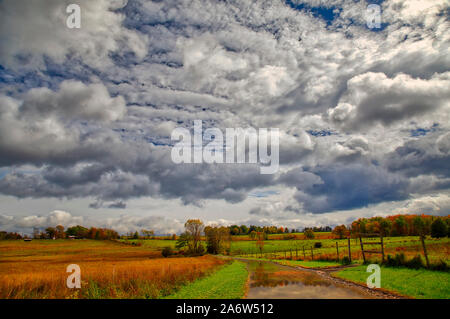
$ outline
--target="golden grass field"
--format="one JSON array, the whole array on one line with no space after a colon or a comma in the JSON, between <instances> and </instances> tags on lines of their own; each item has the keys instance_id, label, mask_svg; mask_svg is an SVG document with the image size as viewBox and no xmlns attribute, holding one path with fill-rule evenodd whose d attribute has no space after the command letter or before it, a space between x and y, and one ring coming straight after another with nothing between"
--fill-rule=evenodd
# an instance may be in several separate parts
<instances>
[{"instance_id":1,"label":"golden grass field","mask_svg":"<svg viewBox=\"0 0 450 319\"><path fill-rule=\"evenodd\" d=\"M190 258L162 258L160 252L138 247L131 246L109 241L79 240L35 240L28 242L16 240L12 241L0 241L0 298L136 298L157 298L170 294L183 284L190 282L209 273L217 267L225 263L225 261L209 256ZM81 270L82 289L70 289L66 287L66 279L70 274L66 272L66 267L70 264L78 264Z\"/></svg>"}]
</instances>

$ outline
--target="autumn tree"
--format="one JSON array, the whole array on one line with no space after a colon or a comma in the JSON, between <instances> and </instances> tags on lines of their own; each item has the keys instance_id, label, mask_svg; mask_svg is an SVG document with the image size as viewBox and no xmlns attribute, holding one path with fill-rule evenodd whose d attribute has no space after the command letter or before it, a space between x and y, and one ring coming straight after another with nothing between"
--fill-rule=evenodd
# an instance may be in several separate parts
<instances>
[{"instance_id":1,"label":"autumn tree","mask_svg":"<svg viewBox=\"0 0 450 319\"><path fill-rule=\"evenodd\" d=\"M332 233L340 239L342 239L346 237L348 233L348 231L345 225L340 225L338 226L337 226L333 229Z\"/></svg>"},{"instance_id":2,"label":"autumn tree","mask_svg":"<svg viewBox=\"0 0 450 319\"><path fill-rule=\"evenodd\" d=\"M56 233L55 231L55 236L56 238L60 238L61 239L66 237L66 234L64 230L64 226L60 225L58 225L55 227Z\"/></svg>"},{"instance_id":3,"label":"autumn tree","mask_svg":"<svg viewBox=\"0 0 450 319\"><path fill-rule=\"evenodd\" d=\"M304 230L304 235L306 239L314 239L315 237L314 231L311 229L309 228Z\"/></svg>"}]
</instances>

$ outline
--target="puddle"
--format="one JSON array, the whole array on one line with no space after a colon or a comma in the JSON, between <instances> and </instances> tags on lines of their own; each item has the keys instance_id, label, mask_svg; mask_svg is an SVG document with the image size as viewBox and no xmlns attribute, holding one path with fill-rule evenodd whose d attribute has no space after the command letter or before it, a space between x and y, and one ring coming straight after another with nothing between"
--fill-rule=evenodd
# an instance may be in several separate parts
<instances>
[{"instance_id":1,"label":"puddle","mask_svg":"<svg viewBox=\"0 0 450 319\"><path fill-rule=\"evenodd\" d=\"M267 262L247 261L251 276L247 298L252 299L341 299L368 298L372 297L357 289L345 286L341 286L320 276L312 271L298 270Z\"/></svg>"}]
</instances>

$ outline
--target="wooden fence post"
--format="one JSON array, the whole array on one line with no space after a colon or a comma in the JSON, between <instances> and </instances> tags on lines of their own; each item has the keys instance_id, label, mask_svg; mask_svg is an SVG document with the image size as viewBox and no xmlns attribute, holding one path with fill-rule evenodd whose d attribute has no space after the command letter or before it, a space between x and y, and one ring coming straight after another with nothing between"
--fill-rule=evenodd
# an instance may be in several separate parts
<instances>
[{"instance_id":1,"label":"wooden fence post","mask_svg":"<svg viewBox=\"0 0 450 319\"><path fill-rule=\"evenodd\" d=\"M382 257L382 261L383 263L385 258L384 254L384 250L383 237L383 236L381 232L380 231L380 235L381 249Z\"/></svg>"},{"instance_id":2,"label":"wooden fence post","mask_svg":"<svg viewBox=\"0 0 450 319\"><path fill-rule=\"evenodd\" d=\"M296 246L296 259L298 259L298 248Z\"/></svg>"},{"instance_id":3,"label":"wooden fence post","mask_svg":"<svg viewBox=\"0 0 450 319\"><path fill-rule=\"evenodd\" d=\"M311 247L311 254L312 262L314 260L313 247L312 245Z\"/></svg>"},{"instance_id":4,"label":"wooden fence post","mask_svg":"<svg viewBox=\"0 0 450 319\"><path fill-rule=\"evenodd\" d=\"M351 263L352 260L351 253L351 251L350 238L348 238L348 257Z\"/></svg>"},{"instance_id":5,"label":"wooden fence post","mask_svg":"<svg viewBox=\"0 0 450 319\"><path fill-rule=\"evenodd\" d=\"M364 263L366 262L364 250L363 245L362 239L360 234L359 239L360 239L361 251Z\"/></svg>"},{"instance_id":6,"label":"wooden fence post","mask_svg":"<svg viewBox=\"0 0 450 319\"><path fill-rule=\"evenodd\" d=\"M336 246L337 256L337 261L339 261L339 253L338 242L336 242Z\"/></svg>"},{"instance_id":7,"label":"wooden fence post","mask_svg":"<svg viewBox=\"0 0 450 319\"><path fill-rule=\"evenodd\" d=\"M424 239L426 237L423 235L419 236L421 237L422 246L424 254L426 260L427 268L430 268L430 266L427 252Z\"/></svg>"}]
</instances>

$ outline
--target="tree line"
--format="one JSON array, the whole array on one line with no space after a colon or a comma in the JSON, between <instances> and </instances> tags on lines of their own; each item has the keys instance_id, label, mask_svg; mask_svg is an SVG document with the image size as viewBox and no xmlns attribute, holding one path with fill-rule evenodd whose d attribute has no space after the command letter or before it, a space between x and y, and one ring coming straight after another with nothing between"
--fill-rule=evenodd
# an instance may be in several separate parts
<instances>
[{"instance_id":1,"label":"tree line","mask_svg":"<svg viewBox=\"0 0 450 319\"><path fill-rule=\"evenodd\" d=\"M276 234L297 233L304 232L309 229L315 232L331 232L332 228L328 226L322 227L303 228L303 230L295 228L282 227L272 226L258 226L252 225L248 226L244 225L232 225L227 227L229 230L231 235L250 235L253 233Z\"/></svg>"},{"instance_id":2,"label":"tree line","mask_svg":"<svg viewBox=\"0 0 450 319\"><path fill-rule=\"evenodd\" d=\"M119 239L119 234L115 230L106 228L99 228L93 227L87 228L80 225L73 226L66 229L62 225L58 225L55 227L47 227L44 232L35 231L32 238L39 239L63 239L68 238L85 239L104 240Z\"/></svg>"},{"instance_id":3,"label":"tree line","mask_svg":"<svg viewBox=\"0 0 450 319\"><path fill-rule=\"evenodd\" d=\"M396 215L384 217L361 218L354 221L349 226L341 225L335 227L332 233L339 238L345 238L348 236L357 237L361 234L373 233L391 237L400 236L420 236L429 235L434 238L438 238L445 237L450 235L450 216L439 217L437 216L421 214L423 215Z\"/></svg>"}]
</instances>

